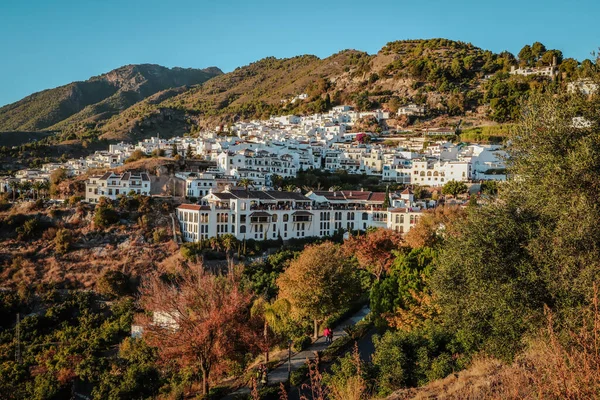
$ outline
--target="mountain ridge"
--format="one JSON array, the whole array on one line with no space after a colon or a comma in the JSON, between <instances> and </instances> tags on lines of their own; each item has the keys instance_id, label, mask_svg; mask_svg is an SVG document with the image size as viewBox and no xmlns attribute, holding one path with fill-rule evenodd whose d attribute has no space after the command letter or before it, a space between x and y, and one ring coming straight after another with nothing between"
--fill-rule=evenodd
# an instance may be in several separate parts
<instances>
[{"instance_id":1,"label":"mountain ridge","mask_svg":"<svg viewBox=\"0 0 600 400\"><path fill-rule=\"evenodd\" d=\"M168 68L153 64L129 64L100 75L92 77L84 81L76 81L68 84L34 93L16 102L0 107L0 131L33 131L61 129L66 125L62 122L68 119L82 121L99 116L96 120L101 120L116 113L157 92L174 87L198 84L222 73L220 69L213 67L202 69L180 68ZM87 112L78 117L76 115L87 108Z\"/></svg>"},{"instance_id":2,"label":"mountain ridge","mask_svg":"<svg viewBox=\"0 0 600 400\"><path fill-rule=\"evenodd\" d=\"M478 126L511 121L515 116L520 96L531 89L558 84L543 77L527 77L508 74L514 65L540 66L544 58L539 55L528 60L519 60L509 52L495 53L464 42L440 38L391 41L374 54L348 48L323 59L310 54L286 58L267 57L225 73L215 67L199 70L177 68L169 69L153 64L128 65L89 79L85 86L75 82L56 89L73 91L63 96L68 100L48 109L38 107L35 116L5 112L12 107L25 104L41 92L0 109L0 131L36 131L45 129L60 132L51 138L44 139L47 144L69 141L112 140L137 140L160 133L162 137L181 135L220 125L227 125L240 120L267 118L272 115L320 113L335 105L348 104L362 111L381 107L395 113L399 106L411 103L426 105L429 111L427 118L415 121L426 126L453 125L460 119L468 126ZM195 79L155 79L155 75L165 69L181 75L198 74L208 74ZM562 77L577 76L578 60L566 59L564 65L559 64ZM400 118L393 127L402 127L414 123L414 119ZM306 99L290 101L299 94L307 94ZM553 55L561 53L557 50L547 50ZM6 122L8 113L14 120Z\"/></svg>"}]
</instances>

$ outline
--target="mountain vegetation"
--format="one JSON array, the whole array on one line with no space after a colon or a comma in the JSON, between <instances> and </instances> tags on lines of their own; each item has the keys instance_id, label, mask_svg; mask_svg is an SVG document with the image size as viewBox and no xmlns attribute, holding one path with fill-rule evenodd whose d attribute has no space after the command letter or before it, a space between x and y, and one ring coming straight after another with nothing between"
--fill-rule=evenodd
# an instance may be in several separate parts
<instances>
[{"instance_id":1,"label":"mountain vegetation","mask_svg":"<svg viewBox=\"0 0 600 400\"><path fill-rule=\"evenodd\" d=\"M128 65L81 82L74 82L57 88L35 93L17 102L0 108L0 131L22 131L61 130L76 124L93 125L122 111L136 103L158 92L171 88L199 84L222 73L218 68L197 69L169 68L148 64Z\"/></svg>"},{"instance_id":2,"label":"mountain vegetation","mask_svg":"<svg viewBox=\"0 0 600 400\"><path fill-rule=\"evenodd\" d=\"M269 57L223 74L216 67L200 70L174 68L169 69L153 65L129 65L91 79L34 94L18 102L0 108L0 131L28 131L51 130L57 132L41 143L93 143L98 140L134 140L159 133L165 137L193 133L199 129L278 114L305 114L325 111L335 105L349 104L362 111L380 107L395 112L399 106L410 103L425 104L429 109L428 117L415 122L437 125L448 124L452 118L465 119L464 127L510 122L518 118L518 99L525 94L535 91L558 91L568 80L595 75L595 61L564 59L560 50L547 49L542 44L526 45L517 58L507 51L498 54L475 47L471 44L444 39L391 41L374 55L354 50L345 50L324 59L309 55L280 59ZM511 66L549 66L554 60L561 72L555 80L534 76L515 76L509 74ZM414 119L391 121L399 127L414 123ZM306 93L306 99L295 99L300 93Z\"/></svg>"}]
</instances>

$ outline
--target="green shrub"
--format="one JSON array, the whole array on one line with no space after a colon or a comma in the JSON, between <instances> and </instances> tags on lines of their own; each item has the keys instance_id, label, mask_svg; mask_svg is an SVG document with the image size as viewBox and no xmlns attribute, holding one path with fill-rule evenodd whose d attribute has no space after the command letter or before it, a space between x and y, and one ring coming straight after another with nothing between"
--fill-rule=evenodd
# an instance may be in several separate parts
<instances>
[{"instance_id":1,"label":"green shrub","mask_svg":"<svg viewBox=\"0 0 600 400\"><path fill-rule=\"evenodd\" d=\"M298 351L296 352L302 351L308 347L312 342L312 341L310 337L306 335L300 337L295 339L293 342L293 347L294 351Z\"/></svg>"},{"instance_id":2,"label":"green shrub","mask_svg":"<svg viewBox=\"0 0 600 400\"><path fill-rule=\"evenodd\" d=\"M162 228L159 228L154 230L153 235L153 239L154 243L160 243L166 240L169 236L169 235L166 229Z\"/></svg>"},{"instance_id":3,"label":"green shrub","mask_svg":"<svg viewBox=\"0 0 600 400\"><path fill-rule=\"evenodd\" d=\"M95 227L100 228L105 228L111 225L116 223L119 219L118 213L111 207L113 206L98 205L95 212L94 217L94 223Z\"/></svg>"},{"instance_id":4,"label":"green shrub","mask_svg":"<svg viewBox=\"0 0 600 400\"><path fill-rule=\"evenodd\" d=\"M441 379L453 371L462 369L468 358L459 356L464 352L453 335L443 326L430 323L421 328L410 331L388 331L382 337L374 336L375 352L373 356L373 364L377 372L377 384L379 394L384 396L402 387L411 387L423 385L433 380Z\"/></svg>"},{"instance_id":5,"label":"green shrub","mask_svg":"<svg viewBox=\"0 0 600 400\"><path fill-rule=\"evenodd\" d=\"M55 251L59 254L63 254L69 251L73 240L71 233L68 229L60 228L56 233L54 240L55 247Z\"/></svg>"},{"instance_id":6,"label":"green shrub","mask_svg":"<svg viewBox=\"0 0 600 400\"><path fill-rule=\"evenodd\" d=\"M40 230L41 226L40 222L37 217L33 217L28 219L20 226L15 229L18 235L18 240L25 240L30 239Z\"/></svg>"},{"instance_id":7,"label":"green shrub","mask_svg":"<svg viewBox=\"0 0 600 400\"><path fill-rule=\"evenodd\" d=\"M101 294L109 298L117 298L129 294L129 276L126 275L119 271L110 270L105 272L98 280L96 287L97 291Z\"/></svg>"},{"instance_id":8,"label":"green shrub","mask_svg":"<svg viewBox=\"0 0 600 400\"><path fill-rule=\"evenodd\" d=\"M290 385L293 386L297 386L301 384L308 378L308 366L305 364L300 367L291 373L290 378Z\"/></svg>"},{"instance_id":9,"label":"green shrub","mask_svg":"<svg viewBox=\"0 0 600 400\"><path fill-rule=\"evenodd\" d=\"M74 196L69 197L68 201L68 205L70 206L74 206L78 203L84 199L84 197L80 196L72 195Z\"/></svg>"}]
</instances>

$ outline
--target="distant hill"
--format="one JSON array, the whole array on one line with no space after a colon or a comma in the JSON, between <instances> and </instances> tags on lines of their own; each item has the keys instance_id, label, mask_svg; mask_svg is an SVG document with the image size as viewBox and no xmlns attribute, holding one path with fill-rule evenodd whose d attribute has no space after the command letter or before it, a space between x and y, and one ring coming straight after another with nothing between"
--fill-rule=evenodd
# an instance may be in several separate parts
<instances>
[{"instance_id":1,"label":"distant hill","mask_svg":"<svg viewBox=\"0 0 600 400\"><path fill-rule=\"evenodd\" d=\"M375 55L353 50L345 50L324 59L309 55L284 59L266 58L214 78L200 85L184 90L163 92L141 102L113 117L99 128L101 136L108 139L133 139L158 132L166 136L245 119L266 118L273 114L291 113L304 114L324 111L336 104L350 104L361 110L383 107L396 112L397 107L408 102L427 103L440 114L460 114L478 108L477 100L483 97L482 83L485 75L501 70L508 70L513 59L480 49L470 44L442 39L390 42ZM285 102L304 92L308 97L293 103ZM470 98L465 94L473 92Z\"/></svg>"},{"instance_id":2,"label":"distant hill","mask_svg":"<svg viewBox=\"0 0 600 400\"><path fill-rule=\"evenodd\" d=\"M84 123L91 126L114 115L151 95L169 88L199 84L222 73L220 69L214 67L203 69L166 68L161 66L149 64L128 65L82 82L74 82L57 88L35 93L15 103L0 108L0 131L32 131L65 129L76 123Z\"/></svg>"},{"instance_id":3,"label":"distant hill","mask_svg":"<svg viewBox=\"0 0 600 400\"><path fill-rule=\"evenodd\" d=\"M526 63L507 52L497 54L471 44L445 39L391 41L374 55L354 50L345 50L323 59L310 55L281 59L269 57L223 74L217 67L201 70L166 68L154 65L135 65L123 67L101 76L32 95L16 103L0 108L0 130L53 130L61 132L44 143L105 140L137 140L160 133L161 137L181 135L217 125L284 114L306 114L326 111L335 105L348 104L359 110L382 108L395 112L400 105L414 103L428 105L428 118L391 120L392 128L417 123L421 125L455 125L461 118L464 128L510 121L517 115L519 98L531 88L552 84L556 89L562 82L550 82L544 78L509 75L511 66ZM569 60L574 69L563 74L576 74L577 60ZM307 98L292 100L301 94ZM543 58L531 62L543 63Z\"/></svg>"}]
</instances>

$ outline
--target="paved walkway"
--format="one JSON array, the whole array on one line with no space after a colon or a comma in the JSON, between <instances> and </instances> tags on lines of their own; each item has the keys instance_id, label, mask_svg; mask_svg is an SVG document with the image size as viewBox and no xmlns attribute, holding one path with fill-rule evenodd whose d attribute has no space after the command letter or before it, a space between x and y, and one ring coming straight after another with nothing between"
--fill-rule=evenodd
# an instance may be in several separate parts
<instances>
[{"instance_id":1,"label":"paved walkway","mask_svg":"<svg viewBox=\"0 0 600 400\"><path fill-rule=\"evenodd\" d=\"M313 360L315 357L315 352L324 350L328 347L325 342L323 335L306 349L291 356L291 371L294 371L306 363L306 359ZM334 340L340 337L348 335L344 331L345 327L355 324L363 319L368 315L370 311L369 307L365 305L363 308L347 319L343 321L333 328L334 334ZM288 379L288 363L287 359L283 364L273 370L269 371L268 378L269 385L277 385L280 383L285 383ZM230 395L231 396L251 393L248 387L238 389L238 390ZM229 395L226 399L230 398Z\"/></svg>"}]
</instances>

